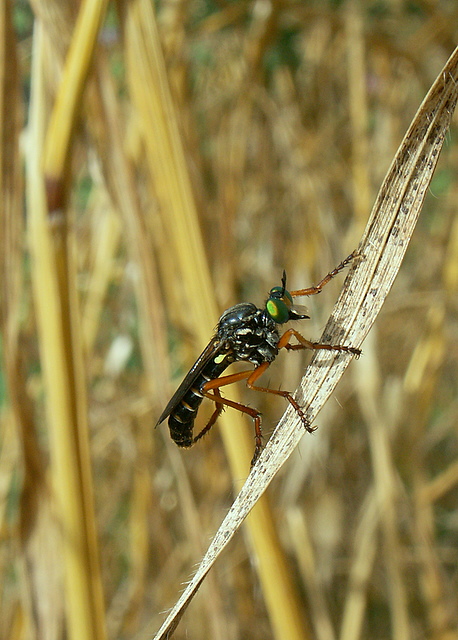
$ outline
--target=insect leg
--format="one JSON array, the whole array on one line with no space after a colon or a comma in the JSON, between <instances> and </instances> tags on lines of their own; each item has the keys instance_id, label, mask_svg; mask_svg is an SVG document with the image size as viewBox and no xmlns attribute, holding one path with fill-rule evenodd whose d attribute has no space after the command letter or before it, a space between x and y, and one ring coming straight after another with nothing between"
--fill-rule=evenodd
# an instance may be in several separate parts
<instances>
[{"instance_id":1,"label":"insect leg","mask_svg":"<svg viewBox=\"0 0 458 640\"><path fill-rule=\"evenodd\" d=\"M255 449L251 464L252 467L258 458L262 448L262 443L261 414L258 410L226 398L222 397L219 391L220 387L245 379L249 379L257 370L262 369L258 376L266 369L269 363L265 363L254 370L249 370L243 371L211 380L207 382L203 385L201 390L203 395L218 404L229 406L249 415L253 418L255 431ZM207 426L203 432L208 431ZM212 420L216 412L215 412L210 420ZM216 421L217 415L212 424ZM204 434L199 434L199 437Z\"/></svg>"},{"instance_id":2,"label":"insect leg","mask_svg":"<svg viewBox=\"0 0 458 640\"><path fill-rule=\"evenodd\" d=\"M193 439L193 444L203 437L212 427L222 412L224 408L223 403L218 401L215 398L215 409L209 420L207 424ZM214 395L221 399L221 394L218 388L214 388Z\"/></svg>"},{"instance_id":3,"label":"insect leg","mask_svg":"<svg viewBox=\"0 0 458 640\"><path fill-rule=\"evenodd\" d=\"M314 295L320 293L323 288L327 284L341 271L353 260L356 255L356 250L346 258L334 269L330 272L315 286L303 289L289 292L292 297L307 296Z\"/></svg>"},{"instance_id":4,"label":"insect leg","mask_svg":"<svg viewBox=\"0 0 458 640\"><path fill-rule=\"evenodd\" d=\"M278 343L278 349L285 348L288 350L299 350L303 349L324 350L344 352L348 352L358 357L361 355L361 350L353 347L342 345L335 345L313 342L306 339L297 331L291 328L286 331L281 337ZM293 336L298 340L299 344L290 345L289 340Z\"/></svg>"},{"instance_id":5,"label":"insect leg","mask_svg":"<svg viewBox=\"0 0 458 640\"><path fill-rule=\"evenodd\" d=\"M268 362L262 364L253 371L247 380L247 386L251 389L280 396L286 399L293 407L300 418L306 430L311 433L316 429L311 426L301 407L291 394L290 392L282 390L263 387L254 384L259 377L263 374L270 364Z\"/></svg>"}]
</instances>

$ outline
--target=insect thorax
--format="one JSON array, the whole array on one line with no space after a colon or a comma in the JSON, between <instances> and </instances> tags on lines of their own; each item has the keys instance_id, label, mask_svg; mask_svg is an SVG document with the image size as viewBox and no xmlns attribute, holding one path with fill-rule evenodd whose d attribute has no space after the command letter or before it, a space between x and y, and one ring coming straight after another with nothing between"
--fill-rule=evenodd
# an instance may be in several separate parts
<instances>
[{"instance_id":1,"label":"insect thorax","mask_svg":"<svg viewBox=\"0 0 458 640\"><path fill-rule=\"evenodd\" d=\"M227 344L228 350L232 351L234 359L248 361L258 366L263 363L273 361L278 353L277 345L279 340L279 336L276 323L262 310L251 303L240 303L226 310L220 318L217 329L217 334L221 341Z\"/></svg>"}]
</instances>

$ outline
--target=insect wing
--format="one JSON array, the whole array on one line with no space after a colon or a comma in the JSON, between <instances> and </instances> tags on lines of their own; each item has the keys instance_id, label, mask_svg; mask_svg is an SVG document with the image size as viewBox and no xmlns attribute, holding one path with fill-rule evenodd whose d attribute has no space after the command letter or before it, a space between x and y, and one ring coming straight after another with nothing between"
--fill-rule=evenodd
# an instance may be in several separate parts
<instances>
[{"instance_id":1,"label":"insect wing","mask_svg":"<svg viewBox=\"0 0 458 640\"><path fill-rule=\"evenodd\" d=\"M167 418L181 401L186 393L192 386L194 382L209 362L213 360L218 355L221 348L221 342L215 335L210 342L198 358L187 374L162 413L156 425L157 426Z\"/></svg>"},{"instance_id":2,"label":"insect wing","mask_svg":"<svg viewBox=\"0 0 458 640\"><path fill-rule=\"evenodd\" d=\"M290 320L310 319L308 308L306 306L293 304L289 308L289 310Z\"/></svg>"}]
</instances>

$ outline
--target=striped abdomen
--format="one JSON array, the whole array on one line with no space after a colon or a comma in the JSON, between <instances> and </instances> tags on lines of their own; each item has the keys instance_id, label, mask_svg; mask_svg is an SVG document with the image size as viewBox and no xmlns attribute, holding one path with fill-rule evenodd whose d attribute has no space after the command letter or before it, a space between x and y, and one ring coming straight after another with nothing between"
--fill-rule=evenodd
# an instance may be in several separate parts
<instances>
[{"instance_id":1,"label":"striped abdomen","mask_svg":"<svg viewBox=\"0 0 458 640\"><path fill-rule=\"evenodd\" d=\"M178 446L183 447L190 447L193 443L193 428L196 415L204 397L200 390L206 382L220 376L233 360L229 358L225 358L220 362L210 361L195 378L190 386L169 416L168 423L171 437Z\"/></svg>"}]
</instances>

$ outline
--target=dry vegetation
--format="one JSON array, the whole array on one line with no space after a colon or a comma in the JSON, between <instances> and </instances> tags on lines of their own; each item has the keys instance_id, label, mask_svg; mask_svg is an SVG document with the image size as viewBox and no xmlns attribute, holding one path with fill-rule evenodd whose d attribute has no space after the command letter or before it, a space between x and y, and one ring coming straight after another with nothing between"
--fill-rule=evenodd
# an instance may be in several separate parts
<instances>
[{"instance_id":1,"label":"dry vegetation","mask_svg":"<svg viewBox=\"0 0 458 640\"><path fill-rule=\"evenodd\" d=\"M1 296L2 346L0 475L2 542L0 549L0 639L68 638L150 638L189 578L247 474L253 447L252 424L229 409L213 432L189 451L179 451L169 439L167 426L153 427L172 391L210 336L221 310L242 299L261 303L285 267L291 288L310 286L357 246L380 183L417 108L458 41L458 9L455 2L354 2L162 0L153 15L151 0L120 0L83 3L76 29L77 2L57 0L14 1L1 6ZM456 130L452 127L401 272L363 350L319 416L317 433L304 437L247 523L218 561L182 619L174 638L322 640L458 638L458 425L457 383L458 195ZM300 325L305 337L319 338L341 285L340 279L309 303L312 319ZM269 384L295 390L308 356L282 353L269 375ZM267 436L285 408L281 400L247 391L241 386L226 392L262 409Z\"/></svg>"}]
</instances>

